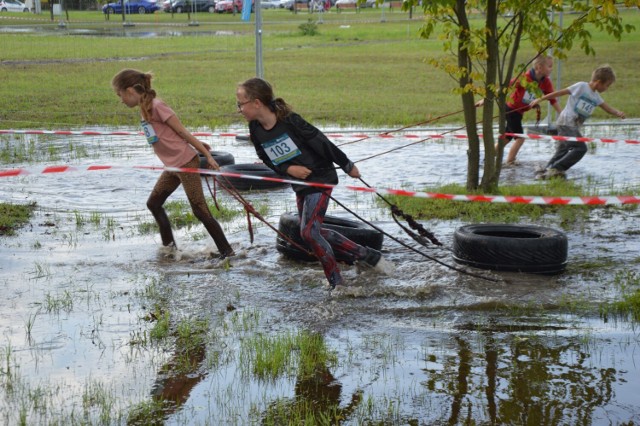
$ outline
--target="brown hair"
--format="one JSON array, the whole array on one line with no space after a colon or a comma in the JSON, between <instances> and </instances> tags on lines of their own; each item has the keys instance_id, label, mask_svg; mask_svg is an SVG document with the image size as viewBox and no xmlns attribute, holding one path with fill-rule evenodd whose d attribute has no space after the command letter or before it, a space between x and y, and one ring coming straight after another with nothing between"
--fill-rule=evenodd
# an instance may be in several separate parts
<instances>
[{"instance_id":1,"label":"brown hair","mask_svg":"<svg viewBox=\"0 0 640 426\"><path fill-rule=\"evenodd\" d=\"M616 75L611 66L607 65L601 65L594 70L592 74L591 81L599 81L603 83L614 83L616 79Z\"/></svg>"},{"instance_id":2,"label":"brown hair","mask_svg":"<svg viewBox=\"0 0 640 426\"><path fill-rule=\"evenodd\" d=\"M249 100L259 100L273 112L275 113L278 121L281 121L289 115L292 111L292 107L281 98L274 98L274 94L272 86L265 80L255 77L257 78L251 78L240 84L237 86L243 88Z\"/></svg>"},{"instance_id":3,"label":"brown hair","mask_svg":"<svg viewBox=\"0 0 640 426\"><path fill-rule=\"evenodd\" d=\"M139 94L141 95L140 104L141 114L146 121L150 121L152 117L152 101L156 96L156 92L151 87L152 73L145 73L132 69L123 69L114 76L111 83L113 88L117 90L123 91L131 87Z\"/></svg>"}]
</instances>

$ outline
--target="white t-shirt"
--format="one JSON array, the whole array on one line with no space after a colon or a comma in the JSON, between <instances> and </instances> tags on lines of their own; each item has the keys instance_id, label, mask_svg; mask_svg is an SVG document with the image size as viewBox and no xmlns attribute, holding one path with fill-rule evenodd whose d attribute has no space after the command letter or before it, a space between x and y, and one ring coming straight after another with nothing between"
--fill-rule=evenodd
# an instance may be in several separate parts
<instances>
[{"instance_id":1,"label":"white t-shirt","mask_svg":"<svg viewBox=\"0 0 640 426\"><path fill-rule=\"evenodd\" d=\"M598 92L592 90L587 82L579 82L568 87L570 94L566 105L557 119L556 124L560 126L580 127L584 123L586 119L592 115L596 107L602 104L604 101Z\"/></svg>"}]
</instances>

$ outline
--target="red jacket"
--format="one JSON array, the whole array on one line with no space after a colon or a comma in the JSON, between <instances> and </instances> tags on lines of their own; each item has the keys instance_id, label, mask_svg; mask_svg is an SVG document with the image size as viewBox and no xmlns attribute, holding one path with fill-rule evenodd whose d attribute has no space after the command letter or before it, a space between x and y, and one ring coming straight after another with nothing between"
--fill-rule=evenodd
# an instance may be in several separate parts
<instances>
[{"instance_id":1,"label":"red jacket","mask_svg":"<svg viewBox=\"0 0 640 426\"><path fill-rule=\"evenodd\" d=\"M521 84L522 78L521 76L518 80L514 79L510 83L515 89L509 96L506 103L509 108L521 114L531 109L528 104L540 96L531 89L525 91L525 87ZM551 81L548 77L543 77L542 81L537 81L535 75L535 70L532 68L523 75L527 83L537 82L538 87L542 92L545 95L554 91L553 85ZM550 100L551 104L555 104L558 102L555 98Z\"/></svg>"}]
</instances>

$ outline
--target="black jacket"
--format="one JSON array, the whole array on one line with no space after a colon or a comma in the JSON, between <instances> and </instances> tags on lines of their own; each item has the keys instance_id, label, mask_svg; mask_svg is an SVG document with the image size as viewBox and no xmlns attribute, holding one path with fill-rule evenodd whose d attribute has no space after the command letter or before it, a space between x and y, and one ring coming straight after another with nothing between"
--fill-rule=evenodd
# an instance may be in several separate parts
<instances>
[{"instance_id":1,"label":"black jacket","mask_svg":"<svg viewBox=\"0 0 640 426\"><path fill-rule=\"evenodd\" d=\"M250 138L259 157L266 165L281 175L291 178L287 173L288 166L299 165L306 167L312 171L307 181L334 185L338 183L338 177L333 163L336 163L347 175L355 165L348 159L345 153L334 144L318 129L306 121L299 114L292 113L283 120L278 122L270 131L264 129L256 119L249 123ZM300 151L299 155L279 164L274 164L265 151L263 144L268 142L284 134L288 135ZM324 188L293 184L292 188L297 194L304 195L310 193L323 191Z\"/></svg>"}]
</instances>

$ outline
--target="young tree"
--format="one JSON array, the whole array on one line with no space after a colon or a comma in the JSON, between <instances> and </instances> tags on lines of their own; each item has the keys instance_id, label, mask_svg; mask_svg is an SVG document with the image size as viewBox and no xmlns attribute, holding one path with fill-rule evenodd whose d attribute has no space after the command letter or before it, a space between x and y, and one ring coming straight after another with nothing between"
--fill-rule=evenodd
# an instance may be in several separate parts
<instances>
[{"instance_id":1,"label":"young tree","mask_svg":"<svg viewBox=\"0 0 640 426\"><path fill-rule=\"evenodd\" d=\"M590 42L590 29L605 31L618 41L623 33L635 30L633 26L623 25L615 0L570 1L549 0L405 0L404 8L422 7L427 21L421 30L421 36L427 38L437 33L443 41L444 51L450 53L442 58L430 59L431 64L447 73L459 83L456 92L461 96L469 145L468 156L467 189L489 191L498 186L502 161L503 143L496 152L493 131L494 109L498 107L498 118L499 134L503 134L505 127L505 103L511 81L514 76L523 73L533 57L526 63L518 63L518 54L522 43L527 42L539 53L551 53L558 58L564 58L578 41L585 54L595 54ZM485 99L481 115L484 155L482 177L480 181L480 139L477 128L476 94ZM562 28L553 20L553 15L562 12L563 8L576 12L577 16L567 28ZM640 7L640 0L623 0L619 5ZM471 19L478 16L484 16L484 20Z\"/></svg>"}]
</instances>

